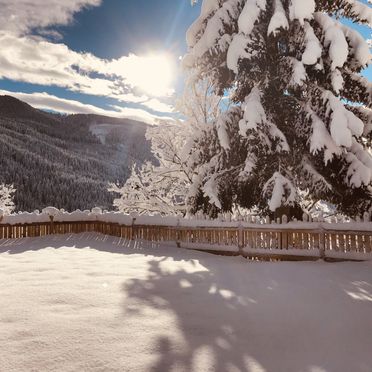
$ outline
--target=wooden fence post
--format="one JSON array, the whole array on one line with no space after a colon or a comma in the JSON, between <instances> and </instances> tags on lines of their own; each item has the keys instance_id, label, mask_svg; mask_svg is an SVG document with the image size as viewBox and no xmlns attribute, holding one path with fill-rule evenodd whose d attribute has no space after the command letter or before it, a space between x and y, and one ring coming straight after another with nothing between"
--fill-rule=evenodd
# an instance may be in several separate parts
<instances>
[{"instance_id":1,"label":"wooden fence post","mask_svg":"<svg viewBox=\"0 0 372 372\"><path fill-rule=\"evenodd\" d=\"M180 222L180 218L177 218L177 222L176 237L176 244L177 248L181 248L181 239Z\"/></svg>"},{"instance_id":2,"label":"wooden fence post","mask_svg":"<svg viewBox=\"0 0 372 372\"><path fill-rule=\"evenodd\" d=\"M321 227L321 230L319 234L319 248L320 258L324 260L326 257L325 252L326 250L325 231L323 227Z\"/></svg>"},{"instance_id":3,"label":"wooden fence post","mask_svg":"<svg viewBox=\"0 0 372 372\"><path fill-rule=\"evenodd\" d=\"M50 223L50 232L53 236L55 234L54 221L54 217L53 215L49 215Z\"/></svg>"},{"instance_id":4,"label":"wooden fence post","mask_svg":"<svg viewBox=\"0 0 372 372\"><path fill-rule=\"evenodd\" d=\"M238 230L238 245L239 255L245 256L244 255L244 239L243 226L241 221L239 221Z\"/></svg>"},{"instance_id":5,"label":"wooden fence post","mask_svg":"<svg viewBox=\"0 0 372 372\"><path fill-rule=\"evenodd\" d=\"M135 225L136 217L134 217L132 218L131 233L131 240L135 240L135 233L134 235Z\"/></svg>"},{"instance_id":6,"label":"wooden fence post","mask_svg":"<svg viewBox=\"0 0 372 372\"><path fill-rule=\"evenodd\" d=\"M288 235L287 231L284 231L284 230L280 232L281 237L280 242L281 240L281 249L284 250L288 250ZM282 224L288 224L288 216L284 214L282 216Z\"/></svg>"}]
</instances>

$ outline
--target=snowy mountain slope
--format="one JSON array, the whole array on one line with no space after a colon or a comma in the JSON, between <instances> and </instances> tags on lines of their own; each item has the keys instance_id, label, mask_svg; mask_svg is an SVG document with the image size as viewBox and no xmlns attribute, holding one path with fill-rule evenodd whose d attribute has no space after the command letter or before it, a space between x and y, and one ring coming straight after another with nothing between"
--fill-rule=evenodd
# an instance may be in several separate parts
<instances>
[{"instance_id":1,"label":"snowy mountain slope","mask_svg":"<svg viewBox=\"0 0 372 372\"><path fill-rule=\"evenodd\" d=\"M133 162L141 164L147 160L153 160L150 145L145 136L147 124L130 120L110 118L94 115L78 115L62 116L43 112L35 109L23 102L8 96L0 96L0 183L13 183L17 190L15 201L17 209L30 211L52 205L68 210L85 209L98 205L104 208L111 208L113 197L107 190L107 182L124 182L129 175ZM109 123L110 127L105 136L105 143L92 133L90 127Z\"/></svg>"}]
</instances>

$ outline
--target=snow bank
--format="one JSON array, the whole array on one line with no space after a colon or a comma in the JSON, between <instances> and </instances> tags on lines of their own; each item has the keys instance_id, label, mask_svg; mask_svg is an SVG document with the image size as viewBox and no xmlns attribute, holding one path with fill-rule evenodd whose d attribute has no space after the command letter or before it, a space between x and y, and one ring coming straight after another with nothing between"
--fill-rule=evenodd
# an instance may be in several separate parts
<instances>
[{"instance_id":1,"label":"snow bank","mask_svg":"<svg viewBox=\"0 0 372 372\"><path fill-rule=\"evenodd\" d=\"M249 255L258 255L287 256L310 257L321 257L320 250L318 249L263 249L247 248L247 247L243 249L244 253L248 254Z\"/></svg>"},{"instance_id":2,"label":"snow bank","mask_svg":"<svg viewBox=\"0 0 372 372\"><path fill-rule=\"evenodd\" d=\"M372 224L370 216L367 212L363 221L355 222L323 222L315 220L307 223L308 217L304 215L304 221L293 221L280 223L282 221L270 221L253 216L248 216L239 221L232 220L232 216L227 215L214 220L208 219L204 216L194 216L193 218L169 217L144 215L140 215L133 213L129 215L118 212L113 212L103 211L99 208L83 211L78 210L70 213L51 207L44 209L42 212L36 211L32 213L26 212L8 215L3 215L0 225L11 225L41 223L50 223L52 218L54 222L86 222L95 221L120 224L129 226L134 225L162 226L196 228L231 228L235 229L242 228L249 228L257 230L291 230L358 231L372 231Z\"/></svg>"}]
</instances>

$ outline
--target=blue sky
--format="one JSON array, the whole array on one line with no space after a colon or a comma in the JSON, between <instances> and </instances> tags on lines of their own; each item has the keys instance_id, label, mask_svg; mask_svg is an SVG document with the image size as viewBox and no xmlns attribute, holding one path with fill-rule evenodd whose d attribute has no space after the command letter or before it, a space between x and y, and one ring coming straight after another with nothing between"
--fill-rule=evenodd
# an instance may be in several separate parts
<instances>
[{"instance_id":1,"label":"blue sky","mask_svg":"<svg viewBox=\"0 0 372 372\"><path fill-rule=\"evenodd\" d=\"M36 107L69 113L76 112L87 112L137 118L150 122L155 117L171 116L172 105L175 96L181 92L183 79L179 58L186 53L185 33L190 24L198 17L200 10L200 3L193 7L188 0L48 0L46 7L44 0L0 0L1 11L0 18L0 47L2 51L0 58L0 92L14 92L15 96L28 102ZM370 38L370 29L363 27L357 27L365 38ZM364 74L372 81L372 67ZM163 85L163 89L154 91L154 85ZM153 80L152 85L146 84L147 80ZM169 70L173 70L172 75L165 74ZM137 72L141 68L143 73Z\"/></svg>"}]
</instances>

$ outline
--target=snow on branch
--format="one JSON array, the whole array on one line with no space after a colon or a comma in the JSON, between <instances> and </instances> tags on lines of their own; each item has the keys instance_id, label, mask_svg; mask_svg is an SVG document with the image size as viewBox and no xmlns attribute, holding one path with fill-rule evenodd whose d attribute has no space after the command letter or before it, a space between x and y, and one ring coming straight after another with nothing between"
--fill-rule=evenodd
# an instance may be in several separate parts
<instances>
[{"instance_id":1,"label":"snow on branch","mask_svg":"<svg viewBox=\"0 0 372 372\"><path fill-rule=\"evenodd\" d=\"M286 30L290 27L289 26L288 20L281 0L275 0L275 10L268 27L268 35L269 35L273 34L274 36L282 29Z\"/></svg>"},{"instance_id":2,"label":"snow on branch","mask_svg":"<svg viewBox=\"0 0 372 372\"><path fill-rule=\"evenodd\" d=\"M242 33L238 34L234 35L231 43L228 49L226 63L227 61L227 67L235 73L238 74L238 64L241 59L248 59L258 53L254 51L247 52L247 47L250 41L249 37Z\"/></svg>"},{"instance_id":3,"label":"snow on branch","mask_svg":"<svg viewBox=\"0 0 372 372\"><path fill-rule=\"evenodd\" d=\"M239 177L239 179L243 180L248 178L251 174L254 169L255 169L257 161L257 156L253 153L248 153L247 157L245 161L244 169L240 172Z\"/></svg>"},{"instance_id":4,"label":"snow on branch","mask_svg":"<svg viewBox=\"0 0 372 372\"><path fill-rule=\"evenodd\" d=\"M210 203L215 205L217 208L221 209L222 207L221 203L218 196L218 184L216 180L217 179L217 175L213 175L205 184L203 187L203 191L205 196L206 196L210 199Z\"/></svg>"},{"instance_id":5,"label":"snow on branch","mask_svg":"<svg viewBox=\"0 0 372 372\"><path fill-rule=\"evenodd\" d=\"M218 10L219 6L219 0L204 0L202 5L200 17L191 25L186 34L186 39L188 47L194 47L198 40L198 35L203 27L204 21L213 13Z\"/></svg>"},{"instance_id":6,"label":"snow on branch","mask_svg":"<svg viewBox=\"0 0 372 372\"><path fill-rule=\"evenodd\" d=\"M291 0L291 4L289 9L290 13L290 19L293 20L297 19L303 26L305 19L310 20L313 18L313 14L315 10L315 1L313 0Z\"/></svg>"},{"instance_id":7,"label":"snow on branch","mask_svg":"<svg viewBox=\"0 0 372 372\"><path fill-rule=\"evenodd\" d=\"M345 108L344 104L328 90L323 93L323 101L328 103L328 110L332 112L331 115L330 132L333 139L337 146L343 146L349 148L352 146L352 140L353 136L361 137L363 133L364 127L363 122L353 113Z\"/></svg>"},{"instance_id":8,"label":"snow on branch","mask_svg":"<svg viewBox=\"0 0 372 372\"><path fill-rule=\"evenodd\" d=\"M285 152L289 152L290 148L286 138L283 132L274 123L268 122L268 130L271 137L271 138L279 140L279 142L276 149L279 153L283 151Z\"/></svg>"},{"instance_id":9,"label":"snow on branch","mask_svg":"<svg viewBox=\"0 0 372 372\"><path fill-rule=\"evenodd\" d=\"M340 26L347 40L349 41L351 49L350 50L350 54L354 55L354 58L358 65L357 67L364 67L371 63L372 60L372 56L370 52L368 43L358 31L347 26L342 24Z\"/></svg>"},{"instance_id":10,"label":"snow on branch","mask_svg":"<svg viewBox=\"0 0 372 372\"><path fill-rule=\"evenodd\" d=\"M293 205L295 202L297 197L297 193L295 188L290 180L282 175L281 173L275 172L274 174L267 182L264 186L263 191L264 195L268 198L268 204L270 211L274 212L282 206L286 206Z\"/></svg>"},{"instance_id":11,"label":"snow on branch","mask_svg":"<svg viewBox=\"0 0 372 372\"><path fill-rule=\"evenodd\" d=\"M307 75L306 70L303 63L295 58L293 57L289 57L292 65L292 76L291 80L289 84L294 87L299 87L303 85L306 81L307 79Z\"/></svg>"},{"instance_id":12,"label":"snow on branch","mask_svg":"<svg viewBox=\"0 0 372 372\"><path fill-rule=\"evenodd\" d=\"M321 57L322 53L322 46L319 40L315 34L313 29L309 23L305 22L304 24L306 48L302 56L302 63L306 65L315 65Z\"/></svg>"},{"instance_id":13,"label":"snow on branch","mask_svg":"<svg viewBox=\"0 0 372 372\"><path fill-rule=\"evenodd\" d=\"M364 149L362 145L357 142L353 138L353 144L351 148L351 152L346 155L346 161L350 163L350 165L347 174L348 181L350 186L358 188L362 186L362 185L367 186L371 184L372 180L372 158L371 154Z\"/></svg>"},{"instance_id":14,"label":"snow on branch","mask_svg":"<svg viewBox=\"0 0 372 372\"><path fill-rule=\"evenodd\" d=\"M324 149L324 160L325 164L326 164L333 159L334 155L341 155L342 150L335 142L329 133L323 121L313 112L311 112L312 126L312 134L310 138L310 153L315 154Z\"/></svg>"},{"instance_id":15,"label":"snow on branch","mask_svg":"<svg viewBox=\"0 0 372 372\"><path fill-rule=\"evenodd\" d=\"M332 71L338 67L342 68L347 60L349 53L349 46L346 39L345 35L339 23L334 21L331 17L323 13L316 13L315 18L322 28L324 33L324 44L326 48L329 47L329 56L332 62L331 67Z\"/></svg>"},{"instance_id":16,"label":"snow on branch","mask_svg":"<svg viewBox=\"0 0 372 372\"><path fill-rule=\"evenodd\" d=\"M218 138L221 146L225 151L230 150L230 141L228 133L227 124L231 121L231 117L226 113L222 113L217 120L216 125L217 132Z\"/></svg>"},{"instance_id":17,"label":"snow on branch","mask_svg":"<svg viewBox=\"0 0 372 372\"><path fill-rule=\"evenodd\" d=\"M239 31L244 34L248 36L250 35L259 17L260 13L266 9L266 0L247 0L238 20Z\"/></svg>"},{"instance_id":18,"label":"snow on branch","mask_svg":"<svg viewBox=\"0 0 372 372\"><path fill-rule=\"evenodd\" d=\"M343 88L345 83L343 78L342 74L339 69L335 69L335 70L331 72L331 80L332 86L336 94L340 94L340 92Z\"/></svg>"},{"instance_id":19,"label":"snow on branch","mask_svg":"<svg viewBox=\"0 0 372 372\"><path fill-rule=\"evenodd\" d=\"M246 98L244 103L242 104L243 116L239 123L240 135L246 138L248 130L257 130L258 125L267 121L267 120L264 108L261 102L261 93L258 87L254 87Z\"/></svg>"},{"instance_id":20,"label":"snow on branch","mask_svg":"<svg viewBox=\"0 0 372 372\"><path fill-rule=\"evenodd\" d=\"M323 188L330 191L333 189L331 184L316 170L307 157L304 157L302 164L302 166L305 172L311 177L314 182L314 183L321 184Z\"/></svg>"},{"instance_id":21,"label":"snow on branch","mask_svg":"<svg viewBox=\"0 0 372 372\"><path fill-rule=\"evenodd\" d=\"M351 11L354 15L356 17L363 23L367 23L371 28L372 26L372 8L369 6L357 0L346 0L351 6ZM369 4L370 3L372 2L369 0Z\"/></svg>"},{"instance_id":22,"label":"snow on branch","mask_svg":"<svg viewBox=\"0 0 372 372\"><path fill-rule=\"evenodd\" d=\"M199 40L195 42L195 39L193 39L192 35L195 35L195 30L190 31L189 40L190 44L188 45L192 46L192 54L198 58L202 56L209 50L215 47L215 43L219 40L225 35L224 28L229 25L234 21L238 14L239 4L242 0L227 0L222 7L217 10L209 20L202 35ZM225 48L228 49L226 43L222 43L222 45L225 44Z\"/></svg>"}]
</instances>

